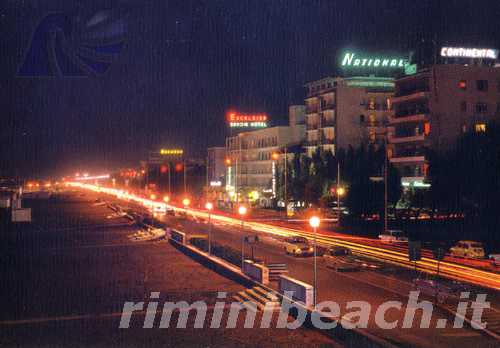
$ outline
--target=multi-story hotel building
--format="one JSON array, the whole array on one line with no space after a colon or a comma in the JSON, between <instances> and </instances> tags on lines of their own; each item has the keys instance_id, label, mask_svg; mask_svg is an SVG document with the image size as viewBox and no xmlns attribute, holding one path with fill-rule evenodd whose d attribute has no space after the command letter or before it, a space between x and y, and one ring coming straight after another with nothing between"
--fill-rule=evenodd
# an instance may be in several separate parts
<instances>
[{"instance_id":1,"label":"multi-story hotel building","mask_svg":"<svg viewBox=\"0 0 500 348\"><path fill-rule=\"evenodd\" d=\"M301 144L305 137L304 113L305 111L305 106L290 106L289 126L278 126L240 133L234 136L226 138L226 150L228 161L226 177L226 189L230 192L252 190L260 194L268 192L268 196L273 196L276 192L276 169L283 163L286 149L292 146ZM292 154L287 154L288 159L291 159ZM278 155L278 158L273 158L274 153Z\"/></svg>"},{"instance_id":2,"label":"multi-story hotel building","mask_svg":"<svg viewBox=\"0 0 500 348\"><path fill-rule=\"evenodd\" d=\"M394 115L389 118L389 125L394 129L388 137L392 152L390 161L399 169L404 186L413 185L418 186L423 184L428 168L426 156L427 149L443 153L455 144L460 135L470 129L480 132L485 130L491 120L500 118L500 68L452 64L441 64L432 66L413 75L403 77L396 80L395 94L392 100Z\"/></svg>"},{"instance_id":3,"label":"multi-story hotel building","mask_svg":"<svg viewBox=\"0 0 500 348\"><path fill-rule=\"evenodd\" d=\"M306 139L305 146L310 157L317 149L328 150L335 154L336 150L340 148L346 149L350 146L357 147L362 143L374 143L382 141L388 117L392 114L390 99L393 95L394 87L394 79L387 77L329 77L306 84L307 94L305 99L306 111Z\"/></svg>"}]
</instances>

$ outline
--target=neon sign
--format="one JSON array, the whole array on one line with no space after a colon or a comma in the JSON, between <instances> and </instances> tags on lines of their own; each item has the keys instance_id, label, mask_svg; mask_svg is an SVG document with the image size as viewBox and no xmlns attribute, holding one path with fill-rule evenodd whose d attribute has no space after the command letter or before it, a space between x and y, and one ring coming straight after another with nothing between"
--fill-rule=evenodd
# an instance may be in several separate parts
<instances>
[{"instance_id":1,"label":"neon sign","mask_svg":"<svg viewBox=\"0 0 500 348\"><path fill-rule=\"evenodd\" d=\"M341 61L341 66L347 68L377 68L398 69L402 69L409 64L408 60L400 57L392 57L370 56L360 56L353 52L346 52L343 57Z\"/></svg>"},{"instance_id":2,"label":"neon sign","mask_svg":"<svg viewBox=\"0 0 500 348\"><path fill-rule=\"evenodd\" d=\"M160 149L160 155L183 155L183 150L181 149Z\"/></svg>"},{"instance_id":3,"label":"neon sign","mask_svg":"<svg viewBox=\"0 0 500 348\"><path fill-rule=\"evenodd\" d=\"M267 127L267 122L268 118L266 114L241 114L233 112L230 112L228 115L229 126L232 128L263 128Z\"/></svg>"},{"instance_id":4,"label":"neon sign","mask_svg":"<svg viewBox=\"0 0 500 348\"><path fill-rule=\"evenodd\" d=\"M471 58L498 59L498 49L482 48L475 48L453 47L442 47L440 54L443 57L466 58Z\"/></svg>"}]
</instances>

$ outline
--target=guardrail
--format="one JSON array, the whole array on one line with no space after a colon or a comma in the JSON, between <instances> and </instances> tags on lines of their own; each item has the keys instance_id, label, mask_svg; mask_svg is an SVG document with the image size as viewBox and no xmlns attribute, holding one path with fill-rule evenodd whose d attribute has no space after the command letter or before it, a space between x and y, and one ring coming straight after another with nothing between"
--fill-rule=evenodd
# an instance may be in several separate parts
<instances>
[{"instance_id":1,"label":"guardrail","mask_svg":"<svg viewBox=\"0 0 500 348\"><path fill-rule=\"evenodd\" d=\"M285 294L288 292L293 293L292 300L296 301L302 304L308 308L312 308L314 305L314 290L313 286L288 276L281 275L279 278L279 291L281 294Z\"/></svg>"},{"instance_id":2,"label":"guardrail","mask_svg":"<svg viewBox=\"0 0 500 348\"><path fill-rule=\"evenodd\" d=\"M269 269L265 266L255 263L251 260L245 260L244 259L242 272L254 280L262 284L267 285L269 284Z\"/></svg>"},{"instance_id":3,"label":"guardrail","mask_svg":"<svg viewBox=\"0 0 500 348\"><path fill-rule=\"evenodd\" d=\"M167 231L169 238L181 244L186 244L186 234L183 232L168 228Z\"/></svg>"}]
</instances>

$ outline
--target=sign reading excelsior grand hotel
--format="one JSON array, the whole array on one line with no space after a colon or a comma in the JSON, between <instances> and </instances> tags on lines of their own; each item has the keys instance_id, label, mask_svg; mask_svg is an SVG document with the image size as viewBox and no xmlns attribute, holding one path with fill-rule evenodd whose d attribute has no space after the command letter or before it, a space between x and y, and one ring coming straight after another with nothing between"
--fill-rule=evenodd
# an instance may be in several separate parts
<instances>
[{"instance_id":1,"label":"sign reading excelsior grand hotel","mask_svg":"<svg viewBox=\"0 0 500 348\"><path fill-rule=\"evenodd\" d=\"M232 128L263 128L267 127L267 122L268 118L266 114L242 114L234 112L228 112L228 118L229 126Z\"/></svg>"}]
</instances>

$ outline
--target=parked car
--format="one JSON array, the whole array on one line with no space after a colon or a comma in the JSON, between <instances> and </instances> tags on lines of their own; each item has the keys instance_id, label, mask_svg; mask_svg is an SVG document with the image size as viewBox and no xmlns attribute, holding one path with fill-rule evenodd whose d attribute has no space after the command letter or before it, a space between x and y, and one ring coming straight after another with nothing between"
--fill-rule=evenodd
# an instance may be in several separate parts
<instances>
[{"instance_id":1,"label":"parked car","mask_svg":"<svg viewBox=\"0 0 500 348\"><path fill-rule=\"evenodd\" d=\"M310 244L306 238L298 236L293 236L295 237L286 238L284 242L285 246L284 249L287 254L291 254L295 256L299 256L312 255L314 252L314 248Z\"/></svg>"},{"instance_id":2,"label":"parked car","mask_svg":"<svg viewBox=\"0 0 500 348\"><path fill-rule=\"evenodd\" d=\"M340 246L333 246L328 248L323 255L323 259L325 262L326 267L332 268L336 271L356 271L360 270L360 265L352 254L352 251L348 248Z\"/></svg>"},{"instance_id":3,"label":"parked car","mask_svg":"<svg viewBox=\"0 0 500 348\"><path fill-rule=\"evenodd\" d=\"M395 243L408 242L408 238L404 235L403 231L399 230L387 230L386 232L380 235L379 234L379 238L382 242Z\"/></svg>"},{"instance_id":4,"label":"parked car","mask_svg":"<svg viewBox=\"0 0 500 348\"><path fill-rule=\"evenodd\" d=\"M473 241L469 241L460 241L454 246L450 248L450 254L455 257L474 258L485 258L485 252L483 246L480 242Z\"/></svg>"},{"instance_id":5,"label":"parked car","mask_svg":"<svg viewBox=\"0 0 500 348\"><path fill-rule=\"evenodd\" d=\"M489 256L489 260L490 260L492 265L496 267L500 267L500 254L490 254Z\"/></svg>"},{"instance_id":6,"label":"parked car","mask_svg":"<svg viewBox=\"0 0 500 348\"><path fill-rule=\"evenodd\" d=\"M445 281L433 279L423 278L417 278L413 280L413 285L415 290L419 290L422 295L424 295L435 298L438 303L444 303L450 300L455 299L459 299L461 292L470 290L463 285L459 283L451 281Z\"/></svg>"}]
</instances>

